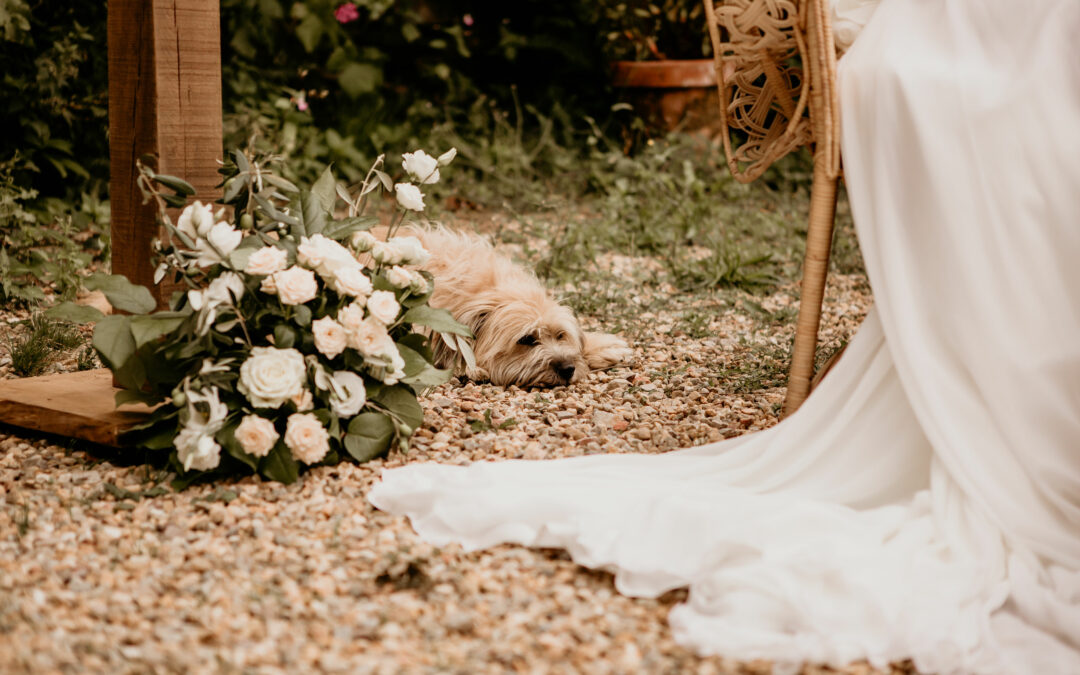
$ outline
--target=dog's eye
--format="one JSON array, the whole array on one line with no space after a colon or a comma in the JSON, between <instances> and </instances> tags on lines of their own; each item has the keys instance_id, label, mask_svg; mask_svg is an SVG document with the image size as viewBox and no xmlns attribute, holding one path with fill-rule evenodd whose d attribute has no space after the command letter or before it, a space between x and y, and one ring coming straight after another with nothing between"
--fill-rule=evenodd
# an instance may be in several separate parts
<instances>
[{"instance_id":1,"label":"dog's eye","mask_svg":"<svg viewBox=\"0 0 1080 675\"><path fill-rule=\"evenodd\" d=\"M537 339L535 335L531 334L526 335L521 337L516 343L523 346L535 346L537 343Z\"/></svg>"},{"instance_id":2,"label":"dog's eye","mask_svg":"<svg viewBox=\"0 0 1080 675\"><path fill-rule=\"evenodd\" d=\"M559 341L563 341L566 337L566 333L561 331L557 334L556 339Z\"/></svg>"}]
</instances>

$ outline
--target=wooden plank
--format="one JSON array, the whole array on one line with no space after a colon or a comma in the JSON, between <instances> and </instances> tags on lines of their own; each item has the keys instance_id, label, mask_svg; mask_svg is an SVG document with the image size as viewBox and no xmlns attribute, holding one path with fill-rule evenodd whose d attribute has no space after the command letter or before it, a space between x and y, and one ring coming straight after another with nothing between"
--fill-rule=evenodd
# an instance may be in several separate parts
<instances>
[{"instance_id":1,"label":"wooden plank","mask_svg":"<svg viewBox=\"0 0 1080 675\"><path fill-rule=\"evenodd\" d=\"M134 426L146 420L152 409L144 404L127 405L120 409L114 408L114 395L119 390L112 386L111 372L106 369L95 370L0 381L0 422L23 428L77 438L114 447L122 447L127 432Z\"/></svg>"},{"instance_id":2,"label":"wooden plank","mask_svg":"<svg viewBox=\"0 0 1080 675\"><path fill-rule=\"evenodd\" d=\"M180 176L195 186L197 198L205 202L219 198L217 164L223 155L219 0L108 0L109 123L110 127L112 269L135 283L153 286L152 242L158 235L153 204L142 204L142 196L136 184L135 160L144 154L157 154L159 172ZM160 307L168 298L171 288L154 289Z\"/></svg>"}]
</instances>

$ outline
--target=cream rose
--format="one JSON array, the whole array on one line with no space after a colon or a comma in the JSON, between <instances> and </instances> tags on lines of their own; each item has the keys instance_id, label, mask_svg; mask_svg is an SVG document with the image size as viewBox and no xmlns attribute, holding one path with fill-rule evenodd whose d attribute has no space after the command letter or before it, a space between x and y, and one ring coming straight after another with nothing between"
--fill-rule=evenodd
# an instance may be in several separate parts
<instances>
[{"instance_id":1,"label":"cream rose","mask_svg":"<svg viewBox=\"0 0 1080 675\"><path fill-rule=\"evenodd\" d=\"M433 184L438 182L440 177L438 160L422 150L418 150L412 153L407 153L403 154L403 169L419 182L423 184Z\"/></svg>"},{"instance_id":2,"label":"cream rose","mask_svg":"<svg viewBox=\"0 0 1080 675\"><path fill-rule=\"evenodd\" d=\"M260 284L260 291L270 295L277 295L277 290L276 283L273 274L263 278Z\"/></svg>"},{"instance_id":3,"label":"cream rose","mask_svg":"<svg viewBox=\"0 0 1080 675\"><path fill-rule=\"evenodd\" d=\"M392 246L397 249L401 259L402 264L422 266L430 260L430 254L424 247L420 240L414 236L407 236L405 237L393 237L387 242Z\"/></svg>"},{"instance_id":4,"label":"cream rose","mask_svg":"<svg viewBox=\"0 0 1080 675\"><path fill-rule=\"evenodd\" d=\"M316 349L328 358L333 359L344 351L347 345L347 334L342 325L330 317L324 317L312 322L312 331Z\"/></svg>"},{"instance_id":5,"label":"cream rose","mask_svg":"<svg viewBox=\"0 0 1080 675\"><path fill-rule=\"evenodd\" d=\"M390 284L397 288L405 288L410 286L412 282L412 276L408 269L396 265L386 272L386 277Z\"/></svg>"},{"instance_id":6,"label":"cream rose","mask_svg":"<svg viewBox=\"0 0 1080 675\"><path fill-rule=\"evenodd\" d=\"M289 416L284 437L285 444L290 450L294 458L307 464L313 464L323 460L329 449L329 434L320 421L313 414L296 413Z\"/></svg>"},{"instance_id":7,"label":"cream rose","mask_svg":"<svg viewBox=\"0 0 1080 675\"><path fill-rule=\"evenodd\" d=\"M294 265L288 269L274 274L274 284L278 295L282 303L288 305L296 305L305 303L315 298L318 292L318 285L314 273L311 271Z\"/></svg>"},{"instance_id":8,"label":"cream rose","mask_svg":"<svg viewBox=\"0 0 1080 675\"><path fill-rule=\"evenodd\" d=\"M342 417L350 417L356 415L362 408L366 402L366 391L362 377L353 372L345 371L337 371L331 376L336 387L331 389L330 405L333 412Z\"/></svg>"},{"instance_id":9,"label":"cream rose","mask_svg":"<svg viewBox=\"0 0 1080 675\"><path fill-rule=\"evenodd\" d=\"M342 325L348 335L358 330L364 319L364 306L362 301L355 301L339 310L336 318L338 323Z\"/></svg>"},{"instance_id":10,"label":"cream rose","mask_svg":"<svg viewBox=\"0 0 1080 675\"><path fill-rule=\"evenodd\" d=\"M386 265L393 265L401 263L402 259L400 251L394 246L386 242L375 242L371 250L371 255L375 262Z\"/></svg>"},{"instance_id":11,"label":"cream rose","mask_svg":"<svg viewBox=\"0 0 1080 675\"><path fill-rule=\"evenodd\" d=\"M423 193L414 185L406 183L399 183L395 185L395 192L398 203L405 209L420 212L424 210Z\"/></svg>"},{"instance_id":12,"label":"cream rose","mask_svg":"<svg viewBox=\"0 0 1080 675\"><path fill-rule=\"evenodd\" d=\"M183 209L177 221L177 229L194 241L201 237L205 237L215 223L212 204L203 204L198 200Z\"/></svg>"},{"instance_id":13,"label":"cream rose","mask_svg":"<svg viewBox=\"0 0 1080 675\"><path fill-rule=\"evenodd\" d=\"M400 306L396 299L395 294L389 291L381 290L372 292L367 301L367 307L370 314L374 319L385 325L389 325L395 321L400 310Z\"/></svg>"},{"instance_id":14,"label":"cream rose","mask_svg":"<svg viewBox=\"0 0 1080 675\"><path fill-rule=\"evenodd\" d=\"M263 457L270 453L280 436L272 422L265 418L255 415L246 415L234 431L234 436L245 453L257 457Z\"/></svg>"},{"instance_id":15,"label":"cream rose","mask_svg":"<svg viewBox=\"0 0 1080 675\"><path fill-rule=\"evenodd\" d=\"M373 319L369 318L361 321L350 330L348 336L348 346L359 351L364 357L373 357L378 355L382 349L385 340L390 339L385 327Z\"/></svg>"},{"instance_id":16,"label":"cream rose","mask_svg":"<svg viewBox=\"0 0 1080 675\"><path fill-rule=\"evenodd\" d=\"M250 275L270 275L285 270L287 266L288 253L283 249L273 246L265 246L253 253L248 259L244 272Z\"/></svg>"},{"instance_id":17,"label":"cream rose","mask_svg":"<svg viewBox=\"0 0 1080 675\"><path fill-rule=\"evenodd\" d=\"M290 399L293 404L299 412L304 412L312 410L314 407L314 398L312 392L305 388L301 392Z\"/></svg>"},{"instance_id":18,"label":"cream rose","mask_svg":"<svg viewBox=\"0 0 1080 675\"><path fill-rule=\"evenodd\" d=\"M354 248L363 253L371 250L378 240L368 231L361 231L353 234L351 238L351 243Z\"/></svg>"},{"instance_id":19,"label":"cream rose","mask_svg":"<svg viewBox=\"0 0 1080 675\"><path fill-rule=\"evenodd\" d=\"M256 408L277 408L301 392L304 386L306 371L303 355L295 349L279 349L271 347L253 347L250 355L241 366L238 388Z\"/></svg>"},{"instance_id":20,"label":"cream rose","mask_svg":"<svg viewBox=\"0 0 1080 675\"><path fill-rule=\"evenodd\" d=\"M329 282L334 289L340 294L355 297L365 297L371 293L373 289L371 281L363 271L362 267L358 263L352 266L342 266L332 272Z\"/></svg>"}]
</instances>

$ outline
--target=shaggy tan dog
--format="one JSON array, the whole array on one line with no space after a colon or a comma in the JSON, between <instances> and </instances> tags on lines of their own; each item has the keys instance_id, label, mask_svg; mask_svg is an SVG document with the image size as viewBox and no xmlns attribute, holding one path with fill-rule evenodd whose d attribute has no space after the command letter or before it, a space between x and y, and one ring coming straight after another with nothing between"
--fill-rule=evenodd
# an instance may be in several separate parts
<instances>
[{"instance_id":1,"label":"shaggy tan dog","mask_svg":"<svg viewBox=\"0 0 1080 675\"><path fill-rule=\"evenodd\" d=\"M469 326L476 338L473 348L476 358L476 369L467 369L466 375L473 380L488 380L494 384L528 386L561 385L582 380L591 370L608 368L627 359L632 353L624 339L617 336L583 331L572 311L551 299L535 275L500 254L485 240L477 235L438 228L402 228L398 236L417 236L432 256L424 268L435 277L435 288L429 304L447 310L459 321ZM437 366L453 366L458 354L441 343L436 351Z\"/></svg>"}]
</instances>

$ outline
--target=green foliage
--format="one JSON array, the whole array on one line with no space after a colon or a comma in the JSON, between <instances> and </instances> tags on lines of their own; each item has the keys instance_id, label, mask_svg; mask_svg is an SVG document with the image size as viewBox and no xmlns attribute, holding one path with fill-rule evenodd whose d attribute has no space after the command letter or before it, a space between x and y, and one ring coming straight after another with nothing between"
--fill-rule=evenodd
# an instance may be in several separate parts
<instances>
[{"instance_id":1,"label":"green foliage","mask_svg":"<svg viewBox=\"0 0 1080 675\"><path fill-rule=\"evenodd\" d=\"M29 377L42 374L59 355L85 342L80 332L71 324L54 320L38 312L22 323L26 330L19 336L7 335L7 344L13 372L20 377Z\"/></svg>"},{"instance_id":2,"label":"green foliage","mask_svg":"<svg viewBox=\"0 0 1080 675\"><path fill-rule=\"evenodd\" d=\"M703 3L699 0L601 0L591 3L595 8L597 27L604 40L604 54L612 60L694 59L707 58L712 55Z\"/></svg>"}]
</instances>

